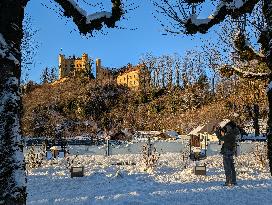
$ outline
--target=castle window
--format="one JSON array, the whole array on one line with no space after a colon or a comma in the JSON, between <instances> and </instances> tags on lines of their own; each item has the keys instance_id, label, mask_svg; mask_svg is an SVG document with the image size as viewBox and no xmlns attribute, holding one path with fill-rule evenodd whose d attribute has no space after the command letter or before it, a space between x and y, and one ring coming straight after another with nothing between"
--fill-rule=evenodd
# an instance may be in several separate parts
<instances>
[{"instance_id":1,"label":"castle window","mask_svg":"<svg viewBox=\"0 0 272 205\"><path fill-rule=\"evenodd\" d=\"M135 84L136 84L135 80L134 83Z\"/></svg>"}]
</instances>

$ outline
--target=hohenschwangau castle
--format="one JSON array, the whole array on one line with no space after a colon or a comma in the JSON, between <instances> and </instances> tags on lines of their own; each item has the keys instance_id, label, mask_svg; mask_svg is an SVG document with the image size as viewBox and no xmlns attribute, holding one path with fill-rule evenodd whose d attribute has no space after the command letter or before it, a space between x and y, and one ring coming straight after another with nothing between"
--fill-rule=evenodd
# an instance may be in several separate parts
<instances>
[{"instance_id":1,"label":"hohenschwangau castle","mask_svg":"<svg viewBox=\"0 0 272 205\"><path fill-rule=\"evenodd\" d=\"M96 59L96 80L102 83L115 83L118 85L123 85L128 87L134 90L138 90L142 85L148 83L150 78L150 74L147 70L145 66L142 64L134 66L130 64L120 69L116 70L104 68L101 64L101 59ZM81 57L75 57L75 56L67 58L63 55L59 53L59 79L68 78L66 77L76 76L80 77L89 76L91 72L90 60L87 53L83 53Z\"/></svg>"}]
</instances>

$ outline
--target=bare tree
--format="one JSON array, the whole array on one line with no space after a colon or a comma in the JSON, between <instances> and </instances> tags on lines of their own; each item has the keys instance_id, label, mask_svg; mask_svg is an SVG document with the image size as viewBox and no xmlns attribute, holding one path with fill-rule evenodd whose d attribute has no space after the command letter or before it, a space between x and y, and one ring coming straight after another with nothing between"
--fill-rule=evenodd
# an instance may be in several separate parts
<instances>
[{"instance_id":1,"label":"bare tree","mask_svg":"<svg viewBox=\"0 0 272 205\"><path fill-rule=\"evenodd\" d=\"M175 85L178 87L180 87L181 73L181 67L182 65L180 55L179 57L176 53L174 56L174 62L175 78Z\"/></svg>"},{"instance_id":2,"label":"bare tree","mask_svg":"<svg viewBox=\"0 0 272 205\"><path fill-rule=\"evenodd\" d=\"M156 76L155 72L156 68L156 61L157 61L155 56L152 55L152 53L145 53L140 59L140 63L145 65L147 70L148 70L151 76L149 77L151 77L150 82L153 87L156 83Z\"/></svg>"},{"instance_id":3,"label":"bare tree","mask_svg":"<svg viewBox=\"0 0 272 205\"><path fill-rule=\"evenodd\" d=\"M167 87L172 87L173 81L173 64L174 64L172 56L168 55L165 56L166 75L166 81Z\"/></svg>"},{"instance_id":4,"label":"bare tree","mask_svg":"<svg viewBox=\"0 0 272 205\"><path fill-rule=\"evenodd\" d=\"M272 69L272 17L272 7L271 0L222 0L218 1L214 12L205 19L199 19L196 10L196 5L204 3L206 0L190 0L174 1L178 4L173 3L168 0L159 0L154 4L158 7L158 11L166 16L170 23L166 26L166 31L175 34L180 34L184 33L187 34L206 33L209 29L223 21L229 16L234 19L237 19L243 15L252 13L255 6L261 1L262 7L262 12L265 24L259 28L260 35L258 37L258 41L261 45L261 52L256 52L251 45L245 32L239 32L236 34L235 43L240 58L246 62L245 66L242 65L238 67L228 66L224 67L232 73L234 72L244 78L257 79L267 79L268 83L267 94L269 106L268 123L268 131L267 135L268 141L268 154L270 170L272 175L272 77L271 73ZM264 63L267 68L268 68L269 72L249 71L247 70L248 66L247 62L251 61Z\"/></svg>"},{"instance_id":5,"label":"bare tree","mask_svg":"<svg viewBox=\"0 0 272 205\"><path fill-rule=\"evenodd\" d=\"M21 59L21 71L22 69L21 83L22 83L26 84L29 80L28 78L29 76L30 66L36 63L33 60L37 52L37 50L39 47L39 45L37 41L33 38L38 32L38 30L34 30L32 24L32 20L29 14L27 13L26 12L23 22L23 28L24 32L23 33L23 37L21 45L22 54Z\"/></svg>"},{"instance_id":6,"label":"bare tree","mask_svg":"<svg viewBox=\"0 0 272 205\"><path fill-rule=\"evenodd\" d=\"M20 115L21 117L21 100L19 92L19 88L21 73L21 47L23 35L23 21L25 8L29 0L1 0L0 5L0 66L1 70L0 89L0 113L1 117L0 122L0 158L1 162L0 167L0 204L7 204L19 205L26 204L26 183L25 166L21 142ZM111 11L103 11L87 15L87 12L82 8L73 0L55 0L55 2L61 6L64 16L71 18L77 26L81 34L91 34L96 30L100 30L105 25L110 28L115 27L115 23L120 20L124 13L121 0L111 0L112 6Z\"/></svg>"}]
</instances>

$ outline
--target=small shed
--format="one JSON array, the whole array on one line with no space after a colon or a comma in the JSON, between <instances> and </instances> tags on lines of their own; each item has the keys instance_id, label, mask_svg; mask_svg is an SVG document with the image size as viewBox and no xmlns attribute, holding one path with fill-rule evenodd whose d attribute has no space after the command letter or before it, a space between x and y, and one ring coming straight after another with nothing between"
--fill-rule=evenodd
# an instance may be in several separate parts
<instances>
[{"instance_id":1,"label":"small shed","mask_svg":"<svg viewBox=\"0 0 272 205\"><path fill-rule=\"evenodd\" d=\"M190 143L191 147L195 147L199 148L201 146L200 141L201 141L200 136L200 132L199 134L200 130L202 130L204 126L205 125L201 125L199 126L193 130L188 134L190 137Z\"/></svg>"},{"instance_id":2,"label":"small shed","mask_svg":"<svg viewBox=\"0 0 272 205\"><path fill-rule=\"evenodd\" d=\"M203 125L199 125L199 126L191 131L188 135L198 135L200 130L205 126Z\"/></svg>"},{"instance_id":3,"label":"small shed","mask_svg":"<svg viewBox=\"0 0 272 205\"><path fill-rule=\"evenodd\" d=\"M140 141L147 141L149 137L150 138L153 138L161 133L160 131L136 131L132 137L133 140Z\"/></svg>"},{"instance_id":4,"label":"small shed","mask_svg":"<svg viewBox=\"0 0 272 205\"><path fill-rule=\"evenodd\" d=\"M131 136L127 136L126 134L121 131L116 133L112 135L111 135L110 139L113 140L128 141L132 139Z\"/></svg>"},{"instance_id":5,"label":"small shed","mask_svg":"<svg viewBox=\"0 0 272 205\"><path fill-rule=\"evenodd\" d=\"M172 139L176 139L180 138L180 136L176 131L172 130L168 130L168 131L163 132L172 138Z\"/></svg>"},{"instance_id":6,"label":"small shed","mask_svg":"<svg viewBox=\"0 0 272 205\"><path fill-rule=\"evenodd\" d=\"M190 132L189 135L193 136L191 135L199 136L201 140L205 138L207 138L207 141L214 142L218 142L218 139L214 132L215 131L215 127L219 124L222 122L221 121L215 120L209 122L204 125L199 126L195 129ZM225 122L225 121L221 123L222 125Z\"/></svg>"},{"instance_id":7,"label":"small shed","mask_svg":"<svg viewBox=\"0 0 272 205\"><path fill-rule=\"evenodd\" d=\"M191 160L196 161L200 160L206 157L207 143L207 137L204 135L202 135L200 134L201 130L206 126L204 125L200 125L189 133L190 139L190 154L189 156Z\"/></svg>"},{"instance_id":8,"label":"small shed","mask_svg":"<svg viewBox=\"0 0 272 205\"><path fill-rule=\"evenodd\" d=\"M174 139L166 133L161 133L155 136L155 138L159 139L157 140L161 140Z\"/></svg>"}]
</instances>

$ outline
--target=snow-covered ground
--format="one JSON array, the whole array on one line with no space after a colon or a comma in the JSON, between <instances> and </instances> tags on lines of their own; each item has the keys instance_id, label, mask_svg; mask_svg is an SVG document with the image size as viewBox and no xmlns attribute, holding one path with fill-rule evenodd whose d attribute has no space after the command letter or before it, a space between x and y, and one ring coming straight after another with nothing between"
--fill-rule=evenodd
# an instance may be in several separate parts
<instances>
[{"instance_id":1,"label":"snow-covered ground","mask_svg":"<svg viewBox=\"0 0 272 205\"><path fill-rule=\"evenodd\" d=\"M132 205L143 204L147 205L168 204L196 204L209 205L213 204L228 205L232 204L247 205L253 204L272 205L272 181L267 167L263 168L252 152L235 158L238 177L238 186L230 188L222 186L225 180L224 171L222 165L222 156L218 155L211 156L201 162L201 164L207 163L207 176L197 176L193 174L194 163L190 161L184 162L181 153L166 153L161 155L157 166L152 172L148 171L144 171L144 166L142 163L142 155L138 154L120 155L115 155L108 157L97 155L83 155L78 157L77 164L85 166L85 176L81 178L70 178L70 174L66 167L66 163L65 159L53 161L48 161L40 168L32 170L28 172L28 197L27 204L40 205L50 204L59 205L81 205L104 204ZM136 165L115 165L119 162L128 162L128 164L136 163Z\"/></svg>"}]
</instances>

